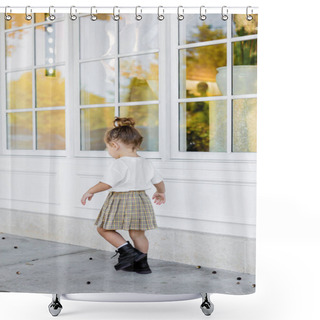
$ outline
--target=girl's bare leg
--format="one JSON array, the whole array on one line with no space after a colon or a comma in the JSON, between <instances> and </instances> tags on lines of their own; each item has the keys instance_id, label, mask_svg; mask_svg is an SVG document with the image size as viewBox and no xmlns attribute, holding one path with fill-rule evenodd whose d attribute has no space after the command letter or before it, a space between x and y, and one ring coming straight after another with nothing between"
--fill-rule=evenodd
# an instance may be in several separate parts
<instances>
[{"instance_id":1,"label":"girl's bare leg","mask_svg":"<svg viewBox=\"0 0 320 320\"><path fill-rule=\"evenodd\" d=\"M146 253L148 252L149 244L148 240L145 235L145 231L143 230L129 230L129 234L134 243L135 248L144 253Z\"/></svg>"},{"instance_id":2,"label":"girl's bare leg","mask_svg":"<svg viewBox=\"0 0 320 320\"><path fill-rule=\"evenodd\" d=\"M127 242L122 236L122 235L117 232L114 230L107 230L100 227L97 227L97 230L99 234L111 244L115 247L117 248L121 245Z\"/></svg>"}]
</instances>

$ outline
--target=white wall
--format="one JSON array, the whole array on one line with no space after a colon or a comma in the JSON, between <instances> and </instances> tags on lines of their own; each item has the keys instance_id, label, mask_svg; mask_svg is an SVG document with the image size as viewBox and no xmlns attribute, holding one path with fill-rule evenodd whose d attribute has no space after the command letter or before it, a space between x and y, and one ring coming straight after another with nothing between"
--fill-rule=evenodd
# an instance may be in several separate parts
<instances>
[{"instance_id":1,"label":"white wall","mask_svg":"<svg viewBox=\"0 0 320 320\"><path fill-rule=\"evenodd\" d=\"M256 167L254 162L232 163L196 161L169 161L153 160L154 164L164 177L167 191L167 201L165 205L154 206L159 227L170 228L252 238L255 238L256 198ZM80 201L83 193L98 182L107 166L109 159L105 158L83 158L15 156L0 156L0 208L4 208L90 219L96 218L108 192L97 193L84 207ZM154 190L149 190L148 194L152 197Z\"/></svg>"}]
</instances>

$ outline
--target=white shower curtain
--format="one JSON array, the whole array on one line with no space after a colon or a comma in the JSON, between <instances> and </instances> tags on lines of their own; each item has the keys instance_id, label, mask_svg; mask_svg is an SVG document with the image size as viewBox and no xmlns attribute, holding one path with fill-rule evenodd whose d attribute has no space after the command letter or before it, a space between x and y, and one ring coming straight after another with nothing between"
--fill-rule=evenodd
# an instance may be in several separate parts
<instances>
[{"instance_id":1,"label":"white shower curtain","mask_svg":"<svg viewBox=\"0 0 320 320\"><path fill-rule=\"evenodd\" d=\"M31 292L70 295L84 293L120 293L133 294L164 295L188 295L204 293L245 294L255 293L256 183L257 123L257 53L258 19L257 8L213 8L199 7L197 11L182 7L172 8L154 7L153 12L137 7L127 11L117 6L105 13L94 8L62 10L25 8L0 14L0 95L1 99L0 184L0 276L0 292ZM84 205L81 201L84 194L100 182L107 181L112 165L124 155L120 152L113 158L104 136L114 128L115 117L133 119L134 128L144 138L135 153L148 164L158 179L147 176L145 166L139 174L151 183L139 186L151 202L157 227L143 229L149 247L142 249L136 245L135 250L146 251L150 273L138 273L137 261L130 261L131 271L114 269L119 257L112 257L119 248L98 233L94 223L112 189L95 190L94 197ZM138 241L128 230L115 231L133 247ZM158 206L152 198L158 192L165 194L165 202ZM126 208L126 217L137 213ZM166 191L156 187L162 180Z\"/></svg>"}]
</instances>

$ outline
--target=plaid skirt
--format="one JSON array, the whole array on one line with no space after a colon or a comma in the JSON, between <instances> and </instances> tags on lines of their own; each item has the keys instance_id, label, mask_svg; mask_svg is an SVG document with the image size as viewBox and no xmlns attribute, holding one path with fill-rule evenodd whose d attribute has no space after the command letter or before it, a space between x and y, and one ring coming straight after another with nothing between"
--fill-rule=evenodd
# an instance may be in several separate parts
<instances>
[{"instance_id":1,"label":"plaid skirt","mask_svg":"<svg viewBox=\"0 0 320 320\"><path fill-rule=\"evenodd\" d=\"M110 191L103 205L95 222L96 225L104 229L114 230L118 229L127 230L147 230L157 228L157 225L153 208L151 201L149 197L144 190L141 191L113 192Z\"/></svg>"}]
</instances>

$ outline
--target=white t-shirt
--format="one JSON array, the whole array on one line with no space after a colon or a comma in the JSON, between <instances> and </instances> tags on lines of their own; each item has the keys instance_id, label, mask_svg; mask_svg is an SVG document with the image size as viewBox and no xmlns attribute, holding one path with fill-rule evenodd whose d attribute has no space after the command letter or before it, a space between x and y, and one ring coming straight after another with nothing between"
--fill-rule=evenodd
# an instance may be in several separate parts
<instances>
[{"instance_id":1,"label":"white t-shirt","mask_svg":"<svg viewBox=\"0 0 320 320\"><path fill-rule=\"evenodd\" d=\"M163 179L159 173L155 169L151 161L145 158L141 157L133 157L126 156L116 159L112 159L112 161L108 167L107 170L100 181L109 185L112 187L111 191L122 192L133 190L144 190L149 189L153 186L151 185L160 183Z\"/></svg>"}]
</instances>

